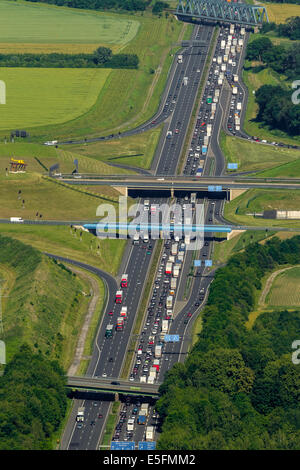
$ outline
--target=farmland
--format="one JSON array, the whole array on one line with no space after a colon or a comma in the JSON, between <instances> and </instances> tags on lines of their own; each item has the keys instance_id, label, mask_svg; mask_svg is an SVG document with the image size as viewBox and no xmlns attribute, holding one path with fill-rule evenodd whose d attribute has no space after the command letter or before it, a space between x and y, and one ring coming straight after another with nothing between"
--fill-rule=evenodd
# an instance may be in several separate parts
<instances>
[{"instance_id":1,"label":"farmland","mask_svg":"<svg viewBox=\"0 0 300 470\"><path fill-rule=\"evenodd\" d=\"M275 307L281 306L292 307L300 306L300 291L299 287L300 277L300 267L294 267L284 271L276 276L274 280L269 293L266 299L268 305Z\"/></svg>"},{"instance_id":2,"label":"farmland","mask_svg":"<svg viewBox=\"0 0 300 470\"><path fill-rule=\"evenodd\" d=\"M0 124L0 135L4 137L7 130L21 127L30 132L32 139L38 140L61 139L106 133L110 131L137 125L153 115L158 105L172 59L173 47L180 37L189 37L191 29L173 18L155 17L148 13L144 16L117 14L62 8L50 5L15 3L5 1L0 3L0 18L2 10L6 23L0 33L0 52L20 52L18 45L26 52L67 52L71 53L90 52L101 45L111 47L114 52L121 50L125 54L137 54L140 61L139 70L95 70L53 69L49 70L31 69L23 70L0 69L1 79L5 81L7 89L5 116L1 113ZM18 11L18 20L21 24L16 28L14 11ZM65 22L62 29L62 16ZM32 103L29 109L28 102Z\"/></svg>"},{"instance_id":3,"label":"farmland","mask_svg":"<svg viewBox=\"0 0 300 470\"><path fill-rule=\"evenodd\" d=\"M270 22L280 23L284 23L287 18L294 16L300 16L300 5L284 3L285 4L277 3L259 3L260 5L265 6L267 10L268 16Z\"/></svg>"}]
</instances>

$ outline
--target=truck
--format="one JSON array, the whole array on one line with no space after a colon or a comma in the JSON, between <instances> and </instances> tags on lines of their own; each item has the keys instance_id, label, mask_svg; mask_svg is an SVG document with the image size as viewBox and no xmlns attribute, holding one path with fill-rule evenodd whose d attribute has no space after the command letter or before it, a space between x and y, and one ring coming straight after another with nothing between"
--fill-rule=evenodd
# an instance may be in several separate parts
<instances>
[{"instance_id":1,"label":"truck","mask_svg":"<svg viewBox=\"0 0 300 470\"><path fill-rule=\"evenodd\" d=\"M143 240L145 244L146 243L149 241L149 236L148 232L145 232L143 236Z\"/></svg>"},{"instance_id":2,"label":"truck","mask_svg":"<svg viewBox=\"0 0 300 470\"><path fill-rule=\"evenodd\" d=\"M127 306L123 306L121 309L120 316L124 318L125 320L127 317Z\"/></svg>"},{"instance_id":3,"label":"truck","mask_svg":"<svg viewBox=\"0 0 300 470\"><path fill-rule=\"evenodd\" d=\"M19 223L21 223L25 221L20 217L10 217L10 222Z\"/></svg>"},{"instance_id":4,"label":"truck","mask_svg":"<svg viewBox=\"0 0 300 470\"><path fill-rule=\"evenodd\" d=\"M149 200L144 200L144 208L147 207L149 208L150 202Z\"/></svg>"},{"instance_id":5,"label":"truck","mask_svg":"<svg viewBox=\"0 0 300 470\"><path fill-rule=\"evenodd\" d=\"M173 306L173 298L172 296L168 296L166 300L166 306L167 310L168 308L172 308Z\"/></svg>"},{"instance_id":6,"label":"truck","mask_svg":"<svg viewBox=\"0 0 300 470\"><path fill-rule=\"evenodd\" d=\"M140 412L146 413L144 414L147 416L148 416L149 410L149 404L147 403L142 403L141 405Z\"/></svg>"},{"instance_id":7,"label":"truck","mask_svg":"<svg viewBox=\"0 0 300 470\"><path fill-rule=\"evenodd\" d=\"M207 145L202 145L202 152L201 150L202 155L206 155L207 153Z\"/></svg>"},{"instance_id":8,"label":"truck","mask_svg":"<svg viewBox=\"0 0 300 470\"><path fill-rule=\"evenodd\" d=\"M162 323L161 331L165 333L167 333L169 328L169 325L168 320L163 320Z\"/></svg>"},{"instance_id":9,"label":"truck","mask_svg":"<svg viewBox=\"0 0 300 470\"><path fill-rule=\"evenodd\" d=\"M161 358L162 354L162 345L158 344L155 347L154 356L156 359L159 358L157 359Z\"/></svg>"},{"instance_id":10,"label":"truck","mask_svg":"<svg viewBox=\"0 0 300 470\"><path fill-rule=\"evenodd\" d=\"M240 33L241 35L245 35L245 29L246 28L242 27Z\"/></svg>"},{"instance_id":11,"label":"truck","mask_svg":"<svg viewBox=\"0 0 300 470\"><path fill-rule=\"evenodd\" d=\"M188 77L184 77L183 80L183 84L185 87L188 83Z\"/></svg>"},{"instance_id":12,"label":"truck","mask_svg":"<svg viewBox=\"0 0 300 470\"><path fill-rule=\"evenodd\" d=\"M170 262L166 263L165 274L170 275L172 274L172 263L168 263Z\"/></svg>"},{"instance_id":13,"label":"truck","mask_svg":"<svg viewBox=\"0 0 300 470\"><path fill-rule=\"evenodd\" d=\"M222 64L221 67L221 71L224 72L226 71L226 64ZM222 78L221 75L220 78Z\"/></svg>"},{"instance_id":14,"label":"truck","mask_svg":"<svg viewBox=\"0 0 300 470\"><path fill-rule=\"evenodd\" d=\"M242 108L242 104L243 103L239 102L237 104L237 109L239 112Z\"/></svg>"},{"instance_id":15,"label":"truck","mask_svg":"<svg viewBox=\"0 0 300 470\"><path fill-rule=\"evenodd\" d=\"M233 87L232 90L232 94L236 95L238 91L237 87Z\"/></svg>"},{"instance_id":16,"label":"truck","mask_svg":"<svg viewBox=\"0 0 300 470\"><path fill-rule=\"evenodd\" d=\"M168 130L170 131L167 131L166 138L170 139L172 136L172 131Z\"/></svg>"},{"instance_id":17,"label":"truck","mask_svg":"<svg viewBox=\"0 0 300 470\"><path fill-rule=\"evenodd\" d=\"M133 242L134 246L135 245L139 244L139 233L136 232L134 235Z\"/></svg>"},{"instance_id":18,"label":"truck","mask_svg":"<svg viewBox=\"0 0 300 470\"><path fill-rule=\"evenodd\" d=\"M212 103L211 109L212 111L216 111L216 103Z\"/></svg>"},{"instance_id":19,"label":"truck","mask_svg":"<svg viewBox=\"0 0 300 470\"><path fill-rule=\"evenodd\" d=\"M112 337L113 333L113 326L114 325L110 324L108 325L107 325L105 333L105 337L108 338Z\"/></svg>"},{"instance_id":20,"label":"truck","mask_svg":"<svg viewBox=\"0 0 300 470\"><path fill-rule=\"evenodd\" d=\"M147 379L148 378L144 375L143 374L140 378L140 383L146 383Z\"/></svg>"},{"instance_id":21,"label":"truck","mask_svg":"<svg viewBox=\"0 0 300 470\"><path fill-rule=\"evenodd\" d=\"M212 125L211 124L207 124L207 135L210 136L212 131Z\"/></svg>"},{"instance_id":22,"label":"truck","mask_svg":"<svg viewBox=\"0 0 300 470\"><path fill-rule=\"evenodd\" d=\"M179 275L179 271L180 269L178 265L175 265L173 268L173 275L176 279Z\"/></svg>"},{"instance_id":23,"label":"truck","mask_svg":"<svg viewBox=\"0 0 300 470\"><path fill-rule=\"evenodd\" d=\"M137 424L142 425L146 424L146 416L143 414L139 414L137 420Z\"/></svg>"},{"instance_id":24,"label":"truck","mask_svg":"<svg viewBox=\"0 0 300 470\"><path fill-rule=\"evenodd\" d=\"M178 251L178 247L177 243L173 244L172 243L171 249L171 253L173 256L177 255Z\"/></svg>"},{"instance_id":25,"label":"truck","mask_svg":"<svg viewBox=\"0 0 300 470\"><path fill-rule=\"evenodd\" d=\"M121 287L123 288L127 288L128 282L128 274L123 274L121 280Z\"/></svg>"},{"instance_id":26,"label":"truck","mask_svg":"<svg viewBox=\"0 0 300 470\"><path fill-rule=\"evenodd\" d=\"M123 293L122 290L120 290L116 292L115 301L117 304L121 304L122 302L123 297Z\"/></svg>"},{"instance_id":27,"label":"truck","mask_svg":"<svg viewBox=\"0 0 300 470\"><path fill-rule=\"evenodd\" d=\"M134 431L134 427L135 419L133 418L129 418L127 422L127 431Z\"/></svg>"},{"instance_id":28,"label":"truck","mask_svg":"<svg viewBox=\"0 0 300 470\"><path fill-rule=\"evenodd\" d=\"M155 377L150 375L149 374L147 381L147 383L152 385L152 383L153 385L155 381Z\"/></svg>"},{"instance_id":29,"label":"truck","mask_svg":"<svg viewBox=\"0 0 300 470\"><path fill-rule=\"evenodd\" d=\"M229 52L228 50L228 54L225 54L223 59L225 63L228 62L228 58Z\"/></svg>"},{"instance_id":30,"label":"truck","mask_svg":"<svg viewBox=\"0 0 300 470\"><path fill-rule=\"evenodd\" d=\"M116 327L116 331L123 331L124 325L124 318L120 316L120 317L117 318Z\"/></svg>"},{"instance_id":31,"label":"truck","mask_svg":"<svg viewBox=\"0 0 300 470\"><path fill-rule=\"evenodd\" d=\"M190 244L190 235L189 234L185 234L185 244L188 245Z\"/></svg>"},{"instance_id":32,"label":"truck","mask_svg":"<svg viewBox=\"0 0 300 470\"><path fill-rule=\"evenodd\" d=\"M149 376L150 377L154 377L152 378L156 379L157 371L157 369L153 367L150 367Z\"/></svg>"},{"instance_id":33,"label":"truck","mask_svg":"<svg viewBox=\"0 0 300 470\"><path fill-rule=\"evenodd\" d=\"M155 367L157 371L158 373L160 368L160 363L159 359L154 359L153 363L153 367Z\"/></svg>"},{"instance_id":34,"label":"truck","mask_svg":"<svg viewBox=\"0 0 300 470\"><path fill-rule=\"evenodd\" d=\"M146 429L146 441L153 441L154 437L154 427L152 426L147 426Z\"/></svg>"},{"instance_id":35,"label":"truck","mask_svg":"<svg viewBox=\"0 0 300 470\"><path fill-rule=\"evenodd\" d=\"M78 410L76 418L77 423L78 422L83 422L84 420L84 415L85 407L79 407Z\"/></svg>"},{"instance_id":36,"label":"truck","mask_svg":"<svg viewBox=\"0 0 300 470\"><path fill-rule=\"evenodd\" d=\"M176 256L170 255L168 259L168 263L172 263L172 265L175 261L175 257Z\"/></svg>"},{"instance_id":37,"label":"truck","mask_svg":"<svg viewBox=\"0 0 300 470\"><path fill-rule=\"evenodd\" d=\"M218 80L218 82L217 82L219 86L222 86L223 82L223 78L219 77Z\"/></svg>"},{"instance_id":38,"label":"truck","mask_svg":"<svg viewBox=\"0 0 300 470\"><path fill-rule=\"evenodd\" d=\"M172 276L171 283L171 289L174 289L172 290L176 289L177 283L177 279L173 277Z\"/></svg>"},{"instance_id":39,"label":"truck","mask_svg":"<svg viewBox=\"0 0 300 470\"><path fill-rule=\"evenodd\" d=\"M181 54L179 54L177 58L177 62L180 63L184 62L183 61L183 55Z\"/></svg>"},{"instance_id":40,"label":"truck","mask_svg":"<svg viewBox=\"0 0 300 470\"><path fill-rule=\"evenodd\" d=\"M210 136L206 135L204 137L204 145L208 146L206 145L208 145L209 137Z\"/></svg>"},{"instance_id":41,"label":"truck","mask_svg":"<svg viewBox=\"0 0 300 470\"><path fill-rule=\"evenodd\" d=\"M217 59L217 64L221 65L222 61L222 56L218 56Z\"/></svg>"},{"instance_id":42,"label":"truck","mask_svg":"<svg viewBox=\"0 0 300 470\"><path fill-rule=\"evenodd\" d=\"M221 48L222 50L225 49L225 44L226 44L225 40L221 40Z\"/></svg>"},{"instance_id":43,"label":"truck","mask_svg":"<svg viewBox=\"0 0 300 470\"><path fill-rule=\"evenodd\" d=\"M195 204L196 202L196 193L191 193L191 204Z\"/></svg>"},{"instance_id":44,"label":"truck","mask_svg":"<svg viewBox=\"0 0 300 470\"><path fill-rule=\"evenodd\" d=\"M212 102L212 96L208 96L207 99L207 104L211 104Z\"/></svg>"}]
</instances>

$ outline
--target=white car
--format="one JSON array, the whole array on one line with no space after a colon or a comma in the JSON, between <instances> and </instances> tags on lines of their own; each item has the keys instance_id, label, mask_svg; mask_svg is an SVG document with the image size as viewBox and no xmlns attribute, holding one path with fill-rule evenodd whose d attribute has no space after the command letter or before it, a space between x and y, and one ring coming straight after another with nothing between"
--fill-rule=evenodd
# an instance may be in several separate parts
<instances>
[{"instance_id":1,"label":"white car","mask_svg":"<svg viewBox=\"0 0 300 470\"><path fill-rule=\"evenodd\" d=\"M102 377L105 377L103 378L107 377L107 373L105 371L102 375Z\"/></svg>"}]
</instances>

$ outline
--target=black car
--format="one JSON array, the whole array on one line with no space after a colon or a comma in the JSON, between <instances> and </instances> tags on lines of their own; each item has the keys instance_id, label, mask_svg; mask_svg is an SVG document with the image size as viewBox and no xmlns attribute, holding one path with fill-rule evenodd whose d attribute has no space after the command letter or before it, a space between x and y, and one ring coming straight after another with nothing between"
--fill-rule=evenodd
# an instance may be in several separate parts
<instances>
[{"instance_id":1,"label":"black car","mask_svg":"<svg viewBox=\"0 0 300 470\"><path fill-rule=\"evenodd\" d=\"M120 382L116 381L112 381L111 384L114 385L120 385Z\"/></svg>"}]
</instances>

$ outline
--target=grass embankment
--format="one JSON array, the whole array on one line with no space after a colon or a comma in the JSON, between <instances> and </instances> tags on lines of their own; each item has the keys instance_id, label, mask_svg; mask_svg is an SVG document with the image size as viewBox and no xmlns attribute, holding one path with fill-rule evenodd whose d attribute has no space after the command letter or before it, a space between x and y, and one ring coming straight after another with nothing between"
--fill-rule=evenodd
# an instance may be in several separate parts
<instances>
[{"instance_id":1,"label":"grass embankment","mask_svg":"<svg viewBox=\"0 0 300 470\"><path fill-rule=\"evenodd\" d=\"M300 204L300 191L283 190L261 189L250 189L232 201L225 204L224 215L227 220L239 224L257 226L276 227L281 227L300 228L300 220L279 220L266 219L247 214L261 213L265 210L281 210L299 210Z\"/></svg>"},{"instance_id":2,"label":"grass embankment","mask_svg":"<svg viewBox=\"0 0 300 470\"><path fill-rule=\"evenodd\" d=\"M290 176L295 178L300 176L300 159L298 150L261 144L229 136L221 130L220 139L220 145L227 161L233 163L238 163L238 168L237 172L244 171L258 171L257 176L279 176L286 177ZM234 171L228 172L234 174Z\"/></svg>"},{"instance_id":3,"label":"grass embankment","mask_svg":"<svg viewBox=\"0 0 300 470\"><path fill-rule=\"evenodd\" d=\"M71 150L92 158L89 159L95 159L100 162L104 162L125 165L147 169L151 167L152 160L158 143L163 126L159 126L158 128L139 134L109 141L100 141L95 143L84 145L72 145ZM109 167L111 172L119 173L119 168Z\"/></svg>"},{"instance_id":4,"label":"grass embankment","mask_svg":"<svg viewBox=\"0 0 300 470\"><path fill-rule=\"evenodd\" d=\"M272 307L300 307L300 291L299 287L300 283L300 266L287 269L287 270L279 274L276 277L266 298L268 305Z\"/></svg>"},{"instance_id":5,"label":"grass embankment","mask_svg":"<svg viewBox=\"0 0 300 470\"><path fill-rule=\"evenodd\" d=\"M3 309L4 340L6 344L8 362L22 343L27 342L35 351L39 351L51 358L57 359L66 370L72 359L77 338L86 309L87 299L82 292L89 290L86 282L74 275L62 265L49 259L37 250L16 240L6 237L0 237L1 271L2 278L7 279L4 286L5 299Z\"/></svg>"},{"instance_id":6,"label":"grass embankment","mask_svg":"<svg viewBox=\"0 0 300 470\"><path fill-rule=\"evenodd\" d=\"M101 444L102 447L106 446L109 450L110 446L110 445L118 419L120 408L120 402L114 402L111 407L111 411L108 417L106 424L105 430ZM102 450L101 447L100 450Z\"/></svg>"},{"instance_id":7,"label":"grass embankment","mask_svg":"<svg viewBox=\"0 0 300 470\"><path fill-rule=\"evenodd\" d=\"M68 226L54 226L12 225L0 224L0 234L13 237L42 251L80 261L102 269L114 275L117 273L120 261L123 255L127 240L109 239L101 240L89 233L83 232L81 238L78 231L71 230Z\"/></svg>"}]
</instances>

